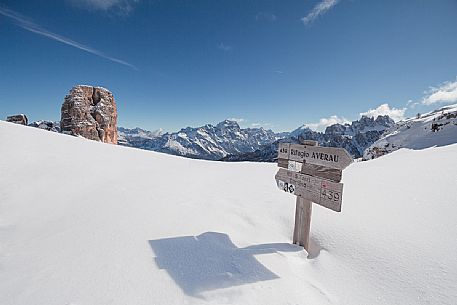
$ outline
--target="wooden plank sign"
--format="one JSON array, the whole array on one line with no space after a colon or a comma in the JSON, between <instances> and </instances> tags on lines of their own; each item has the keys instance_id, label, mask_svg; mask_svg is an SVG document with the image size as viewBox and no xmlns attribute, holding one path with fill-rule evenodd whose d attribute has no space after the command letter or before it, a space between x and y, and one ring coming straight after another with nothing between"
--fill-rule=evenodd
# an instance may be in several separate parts
<instances>
[{"instance_id":1,"label":"wooden plank sign","mask_svg":"<svg viewBox=\"0 0 457 305\"><path fill-rule=\"evenodd\" d=\"M352 158L345 149L341 148L312 146L297 144L280 143L279 148L278 158L291 160L303 163L307 163L325 166L330 168L343 169L345 168L353 162Z\"/></svg>"},{"instance_id":2,"label":"wooden plank sign","mask_svg":"<svg viewBox=\"0 0 457 305\"><path fill-rule=\"evenodd\" d=\"M288 159L289 157L289 148L290 144L288 143L279 143L278 154L278 159Z\"/></svg>"},{"instance_id":3,"label":"wooden plank sign","mask_svg":"<svg viewBox=\"0 0 457 305\"><path fill-rule=\"evenodd\" d=\"M279 143L278 154L278 162L279 170L275 176L277 186L282 190L297 196L296 203L296 210L293 242L303 246L309 253L309 238L312 208L312 202L337 212L341 212L343 188L343 184L339 183L342 177L342 170L352 163L353 159L346 150L342 148L324 147L318 147L316 141L302 141L301 144Z\"/></svg>"},{"instance_id":4,"label":"wooden plank sign","mask_svg":"<svg viewBox=\"0 0 457 305\"><path fill-rule=\"evenodd\" d=\"M321 178L290 171L280 168L275 177L277 184L280 189L292 194L296 195L337 212L341 212L342 198L343 184L334 182Z\"/></svg>"},{"instance_id":5,"label":"wooden plank sign","mask_svg":"<svg viewBox=\"0 0 457 305\"><path fill-rule=\"evenodd\" d=\"M340 182L342 177L342 170L336 169L314 164L302 163L295 161L284 159L278 159L278 166L292 171L298 172L309 175L331 180L335 182Z\"/></svg>"}]
</instances>

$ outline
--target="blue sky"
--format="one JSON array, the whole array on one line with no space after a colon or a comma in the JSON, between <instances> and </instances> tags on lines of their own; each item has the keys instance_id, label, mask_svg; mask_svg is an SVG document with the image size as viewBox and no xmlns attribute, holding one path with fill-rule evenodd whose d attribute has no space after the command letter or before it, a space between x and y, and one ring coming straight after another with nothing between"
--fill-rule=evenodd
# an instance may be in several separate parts
<instances>
[{"instance_id":1,"label":"blue sky","mask_svg":"<svg viewBox=\"0 0 457 305\"><path fill-rule=\"evenodd\" d=\"M184 127L216 123L226 118L237 118L243 127L262 126L278 131L289 131L305 123L320 130L330 123L358 119L361 113L393 115L397 119L434 109L442 105L457 102L457 1L453 0L393 0L379 1L371 0L265 1L250 0L56 0L42 1L0 0L0 119L10 114L26 113L31 120L46 119L59 120L61 103L71 87L77 84L88 84L106 87L112 91L117 101L120 126L173 131Z\"/></svg>"}]
</instances>

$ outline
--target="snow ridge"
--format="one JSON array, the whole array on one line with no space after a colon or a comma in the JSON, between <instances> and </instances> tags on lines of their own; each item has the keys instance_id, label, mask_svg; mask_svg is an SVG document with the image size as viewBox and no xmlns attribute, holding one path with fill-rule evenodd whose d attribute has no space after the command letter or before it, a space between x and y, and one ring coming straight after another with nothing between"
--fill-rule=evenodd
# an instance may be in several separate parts
<instances>
[{"instance_id":1,"label":"snow ridge","mask_svg":"<svg viewBox=\"0 0 457 305\"><path fill-rule=\"evenodd\" d=\"M418 114L416 117L399 122L388 130L384 136L378 140L365 150L363 157L366 160L373 159L402 148L417 149L422 149L434 146L442 146L451 144L457 142L457 105L452 105L443 107L423 115Z\"/></svg>"}]
</instances>

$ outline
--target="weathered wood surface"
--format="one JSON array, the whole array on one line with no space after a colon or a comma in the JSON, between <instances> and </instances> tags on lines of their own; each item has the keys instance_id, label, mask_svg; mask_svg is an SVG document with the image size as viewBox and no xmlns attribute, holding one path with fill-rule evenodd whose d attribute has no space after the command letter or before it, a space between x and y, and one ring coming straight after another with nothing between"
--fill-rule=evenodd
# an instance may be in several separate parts
<instances>
[{"instance_id":1,"label":"weathered wood surface","mask_svg":"<svg viewBox=\"0 0 457 305\"><path fill-rule=\"evenodd\" d=\"M312 146L308 145L296 144L280 143L278 151L278 158L283 159L287 159L303 163L320 165L338 169L343 169L353 162L352 158L346 150L342 148L326 147Z\"/></svg>"},{"instance_id":2,"label":"weathered wood surface","mask_svg":"<svg viewBox=\"0 0 457 305\"><path fill-rule=\"evenodd\" d=\"M353 161L352 157L344 148L324 147L320 147L306 146L306 150L305 159L306 163L308 163L325 166L338 169L343 169L350 165Z\"/></svg>"},{"instance_id":3,"label":"weathered wood surface","mask_svg":"<svg viewBox=\"0 0 457 305\"><path fill-rule=\"evenodd\" d=\"M311 224L312 202L301 197L297 195L296 200L296 210L294 232L293 239L293 243L303 246L305 250L309 253L309 243ZM304 164L292 160L288 160L288 170L292 170L297 172L301 171ZM317 146L319 142L310 140L302 140L300 144L312 146Z\"/></svg>"},{"instance_id":4,"label":"weathered wood surface","mask_svg":"<svg viewBox=\"0 0 457 305\"><path fill-rule=\"evenodd\" d=\"M305 149L307 146L299 144L290 144L289 150L289 154L288 159L291 160L303 163L304 162L305 154Z\"/></svg>"},{"instance_id":5,"label":"weathered wood surface","mask_svg":"<svg viewBox=\"0 0 457 305\"><path fill-rule=\"evenodd\" d=\"M323 166L319 165L304 163L305 164L295 161L283 159L278 159L278 166L292 171L298 172L309 175L323 178L331 180L335 182L340 182L342 178L342 170Z\"/></svg>"},{"instance_id":6,"label":"weathered wood surface","mask_svg":"<svg viewBox=\"0 0 457 305\"><path fill-rule=\"evenodd\" d=\"M331 180L335 182L340 182L342 178L342 170L340 169L330 168L325 166L306 163L302 165L301 172L302 173L307 175L319 177Z\"/></svg>"},{"instance_id":7,"label":"weathered wood surface","mask_svg":"<svg viewBox=\"0 0 457 305\"><path fill-rule=\"evenodd\" d=\"M318 146L318 142L314 140L303 140L299 142L301 143L299 144L310 146Z\"/></svg>"},{"instance_id":8,"label":"weathered wood surface","mask_svg":"<svg viewBox=\"0 0 457 305\"><path fill-rule=\"evenodd\" d=\"M279 143L278 152L278 159L288 159L289 153L289 149L290 143Z\"/></svg>"},{"instance_id":9,"label":"weathered wood surface","mask_svg":"<svg viewBox=\"0 0 457 305\"><path fill-rule=\"evenodd\" d=\"M324 179L286 170L281 167L275 177L279 188L285 191L296 195L337 212L341 212L342 198L343 184Z\"/></svg>"},{"instance_id":10,"label":"weathered wood surface","mask_svg":"<svg viewBox=\"0 0 457 305\"><path fill-rule=\"evenodd\" d=\"M309 252L309 241L311 221L312 207L312 202L301 197L297 196L296 201L296 206L295 223L293 237L293 243L303 246L306 251Z\"/></svg>"},{"instance_id":11,"label":"weathered wood surface","mask_svg":"<svg viewBox=\"0 0 457 305\"><path fill-rule=\"evenodd\" d=\"M286 169L288 168L288 164L289 160L287 159L278 158L278 159L277 163L279 167L286 168Z\"/></svg>"}]
</instances>

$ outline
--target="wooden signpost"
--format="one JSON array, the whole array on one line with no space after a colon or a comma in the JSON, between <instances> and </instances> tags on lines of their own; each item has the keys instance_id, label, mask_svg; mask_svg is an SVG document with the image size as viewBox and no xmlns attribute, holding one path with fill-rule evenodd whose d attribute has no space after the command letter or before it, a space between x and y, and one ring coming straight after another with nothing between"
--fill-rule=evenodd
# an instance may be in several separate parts
<instances>
[{"instance_id":1,"label":"wooden signpost","mask_svg":"<svg viewBox=\"0 0 457 305\"><path fill-rule=\"evenodd\" d=\"M309 251L309 238L312 208L312 202L330 209L337 212L341 212L343 184L340 183L343 169L353 162L352 158L345 149L329 147L319 147L315 141L304 141L303 144L280 143L278 151L278 166L281 167L275 177L278 188L286 192L296 195L296 208L295 223L293 239L293 244L299 244Z\"/></svg>"}]
</instances>

